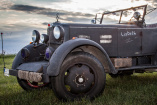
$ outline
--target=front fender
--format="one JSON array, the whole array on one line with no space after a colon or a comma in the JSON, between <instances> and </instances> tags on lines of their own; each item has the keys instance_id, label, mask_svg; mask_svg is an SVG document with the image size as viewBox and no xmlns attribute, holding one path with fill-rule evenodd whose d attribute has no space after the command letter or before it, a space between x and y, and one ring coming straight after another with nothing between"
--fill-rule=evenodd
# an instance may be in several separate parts
<instances>
[{"instance_id":1,"label":"front fender","mask_svg":"<svg viewBox=\"0 0 157 105\"><path fill-rule=\"evenodd\" d=\"M50 76L57 76L59 74L60 68L64 60L69 53L74 49L80 46L87 45L93 46L97 48L104 54L108 61L108 63L110 70L113 74L116 74L117 72L114 67L108 55L104 49L97 43L91 40L79 38L74 40L70 40L66 42L65 42L57 48L51 57L50 62L49 60L49 65L47 69L47 74Z\"/></svg>"}]
</instances>

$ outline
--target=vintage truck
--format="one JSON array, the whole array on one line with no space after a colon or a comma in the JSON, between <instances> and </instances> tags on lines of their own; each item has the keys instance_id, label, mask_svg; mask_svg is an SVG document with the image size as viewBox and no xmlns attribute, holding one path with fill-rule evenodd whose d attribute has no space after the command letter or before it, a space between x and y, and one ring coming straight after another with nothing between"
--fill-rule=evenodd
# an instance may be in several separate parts
<instances>
[{"instance_id":1,"label":"vintage truck","mask_svg":"<svg viewBox=\"0 0 157 105\"><path fill-rule=\"evenodd\" d=\"M157 69L157 30L156 25L147 25L145 22L145 16L147 13L147 5L143 5L141 6L133 7L126 9L119 10L110 12L104 12L101 14L98 13L92 21L91 20L92 24L84 24L60 23L58 20L52 24L48 24L47 35L45 34L40 35L40 33L36 30L33 31L32 36L32 42L28 45L21 49L16 56L13 62L12 67L9 71L9 75L16 76L19 84L24 90L42 89L48 87L52 88L55 94L59 99L64 100L72 100L79 99L83 97L93 99L98 96L102 93L105 87L106 73L109 73L112 77L116 77L120 75L131 75L133 72L142 73L151 69L151 71ZM114 21L117 21L113 24L110 24Z\"/></svg>"}]
</instances>

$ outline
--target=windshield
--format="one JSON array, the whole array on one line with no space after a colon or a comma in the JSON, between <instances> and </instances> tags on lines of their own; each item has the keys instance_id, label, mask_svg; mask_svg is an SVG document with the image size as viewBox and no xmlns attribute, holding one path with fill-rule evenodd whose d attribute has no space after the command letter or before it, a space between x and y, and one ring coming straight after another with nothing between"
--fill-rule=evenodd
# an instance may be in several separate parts
<instances>
[{"instance_id":1,"label":"windshield","mask_svg":"<svg viewBox=\"0 0 157 105\"><path fill-rule=\"evenodd\" d=\"M125 23L139 21L144 21L144 16L142 16L146 14L145 13L147 5L143 5L143 6L134 7L126 9L114 11L112 12L105 12L99 16L101 14L97 14L96 18L97 22L97 23L104 24L111 24L115 23L113 24L118 23L118 24L122 23Z\"/></svg>"},{"instance_id":2,"label":"windshield","mask_svg":"<svg viewBox=\"0 0 157 105\"><path fill-rule=\"evenodd\" d=\"M145 17L145 22L148 24L152 24L157 23L157 9L155 7L154 10L150 12L148 12L148 13Z\"/></svg>"}]
</instances>

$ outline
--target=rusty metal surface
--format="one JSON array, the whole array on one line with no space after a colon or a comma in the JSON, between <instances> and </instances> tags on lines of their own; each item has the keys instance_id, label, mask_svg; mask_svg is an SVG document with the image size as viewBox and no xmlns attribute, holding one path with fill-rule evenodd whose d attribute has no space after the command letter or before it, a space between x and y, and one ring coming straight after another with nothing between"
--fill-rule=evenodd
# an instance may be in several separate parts
<instances>
[{"instance_id":1,"label":"rusty metal surface","mask_svg":"<svg viewBox=\"0 0 157 105\"><path fill-rule=\"evenodd\" d=\"M40 82L45 82L46 83L50 82L49 76L45 73L43 75L42 73L42 78ZM9 75L16 76L18 77L18 72L19 70L10 69L9 71ZM27 71L25 71L25 73L20 75L20 78L27 79L25 78L29 79L29 72ZM23 71L23 70L22 69L22 71ZM31 78L31 80L32 80L32 79ZM39 80L38 79L38 81L39 81Z\"/></svg>"},{"instance_id":2,"label":"rusty metal surface","mask_svg":"<svg viewBox=\"0 0 157 105\"><path fill-rule=\"evenodd\" d=\"M132 65L132 58L111 58L111 60L113 64L115 67L115 68L126 67L131 67Z\"/></svg>"},{"instance_id":3,"label":"rusty metal surface","mask_svg":"<svg viewBox=\"0 0 157 105\"><path fill-rule=\"evenodd\" d=\"M36 82L40 82L42 79L42 73L29 72L27 71L18 70L18 77L21 79L23 79Z\"/></svg>"}]
</instances>

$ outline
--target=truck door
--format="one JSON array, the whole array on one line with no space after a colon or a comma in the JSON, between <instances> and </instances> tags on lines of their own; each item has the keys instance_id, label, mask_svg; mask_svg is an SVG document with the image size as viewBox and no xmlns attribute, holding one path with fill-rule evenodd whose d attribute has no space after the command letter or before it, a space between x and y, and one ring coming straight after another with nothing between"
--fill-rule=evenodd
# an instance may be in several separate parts
<instances>
[{"instance_id":1,"label":"truck door","mask_svg":"<svg viewBox=\"0 0 157 105\"><path fill-rule=\"evenodd\" d=\"M142 51L141 46L142 45L141 42L142 42L141 39L141 28L118 28L118 56L120 57L124 57L137 56L141 55Z\"/></svg>"},{"instance_id":2,"label":"truck door","mask_svg":"<svg viewBox=\"0 0 157 105\"><path fill-rule=\"evenodd\" d=\"M144 28L146 29L142 29L142 54L147 55L151 55L155 53L156 53L157 49L157 28Z\"/></svg>"}]
</instances>

